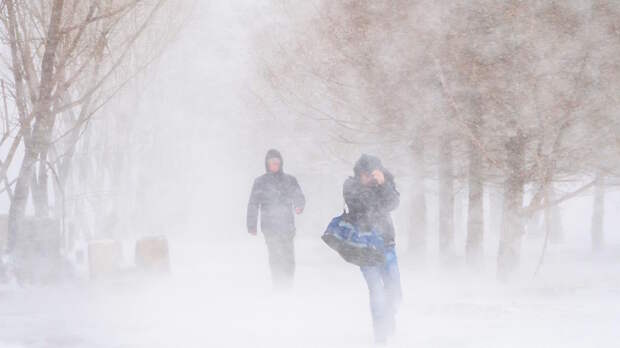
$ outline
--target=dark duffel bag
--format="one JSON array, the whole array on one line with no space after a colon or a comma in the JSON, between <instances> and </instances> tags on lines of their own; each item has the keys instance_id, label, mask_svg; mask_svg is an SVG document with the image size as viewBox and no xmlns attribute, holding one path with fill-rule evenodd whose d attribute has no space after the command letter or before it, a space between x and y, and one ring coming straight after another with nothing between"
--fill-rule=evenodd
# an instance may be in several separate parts
<instances>
[{"instance_id":1,"label":"dark duffel bag","mask_svg":"<svg viewBox=\"0 0 620 348\"><path fill-rule=\"evenodd\" d=\"M347 262L360 266L373 266L385 263L385 254L384 256L385 245L383 237L374 230L366 232L359 231L358 228L347 220L347 214L345 213L332 219L322 237L322 239L328 246L336 251Z\"/></svg>"}]
</instances>

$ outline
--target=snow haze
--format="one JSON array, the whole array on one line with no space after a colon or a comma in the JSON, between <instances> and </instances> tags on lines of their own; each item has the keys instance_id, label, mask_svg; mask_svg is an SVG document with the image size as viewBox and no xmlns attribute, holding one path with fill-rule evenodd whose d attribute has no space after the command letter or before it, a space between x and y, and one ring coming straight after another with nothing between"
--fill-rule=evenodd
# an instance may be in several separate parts
<instances>
[{"instance_id":1,"label":"snow haze","mask_svg":"<svg viewBox=\"0 0 620 348\"><path fill-rule=\"evenodd\" d=\"M63 196L55 188L54 175L49 170L49 218L64 221L61 251L66 271L53 282L19 282L9 273L14 254L3 256L9 270L0 283L0 347L373 347L373 334L368 289L359 267L346 263L320 239L329 221L343 212L343 184L362 152L377 155L394 175L401 203L393 213L403 297L390 347L615 347L620 340L620 108L617 98L620 8L614 1L520 2L464 1L438 5L431 1L380 1L374 4L357 1L202 1L168 0L114 76L92 98L106 101L81 130ZM308 200L303 213L296 216L296 269L294 286L289 290L273 289L264 235L250 236L246 226L246 210L254 179L265 173L265 153L273 147L282 152L285 172L295 176ZM154 235L167 238L171 271L163 274L140 273L134 259L136 240ZM121 243L120 270L111 277L93 278L88 269L88 244L99 239ZM8 82L10 134L0 147L3 162L19 127L9 44L2 43L2 78ZM14 189L27 156L22 141L5 175ZM79 112L58 118L53 134L60 135ZM0 192L0 213L8 216L16 201ZM49 150L50 169L62 162L64 150ZM157 0L129 14L140 20ZM29 200L24 216L35 216L41 209ZM116 61L103 55L102 71ZM471 193L478 187L483 191L476 203ZM110 41L110 51L127 40Z\"/></svg>"}]
</instances>

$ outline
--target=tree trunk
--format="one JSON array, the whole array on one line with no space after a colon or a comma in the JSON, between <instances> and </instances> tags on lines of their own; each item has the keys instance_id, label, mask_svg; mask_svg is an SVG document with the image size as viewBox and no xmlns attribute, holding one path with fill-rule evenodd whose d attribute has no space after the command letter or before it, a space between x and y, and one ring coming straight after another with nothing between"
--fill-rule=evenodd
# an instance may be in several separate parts
<instances>
[{"instance_id":1,"label":"tree trunk","mask_svg":"<svg viewBox=\"0 0 620 348\"><path fill-rule=\"evenodd\" d=\"M489 198L489 219L490 229L491 233L495 236L501 235L501 229L503 217L503 187L498 185L494 185L492 186L488 186Z\"/></svg>"},{"instance_id":2,"label":"tree trunk","mask_svg":"<svg viewBox=\"0 0 620 348\"><path fill-rule=\"evenodd\" d=\"M524 183L523 172L525 139L520 133L510 139L506 144L506 148L508 157L507 167L508 171L508 177L504 185L504 210L502 222L502 228L499 245L497 269L498 278L501 280L507 280L516 270L519 264L521 241L523 234L523 224L521 213L523 206Z\"/></svg>"},{"instance_id":3,"label":"tree trunk","mask_svg":"<svg viewBox=\"0 0 620 348\"><path fill-rule=\"evenodd\" d=\"M466 253L466 261L469 265L476 266L480 264L483 254L483 238L484 228L483 205L483 184L480 175L481 157L477 150L472 146L470 150L469 179L468 213L467 228Z\"/></svg>"},{"instance_id":4,"label":"tree trunk","mask_svg":"<svg viewBox=\"0 0 620 348\"><path fill-rule=\"evenodd\" d=\"M552 186L547 189L545 201L546 205L544 210L545 232L548 237L549 235L549 242L556 244L560 243L563 239L563 230L561 218L561 212L558 204L552 206L547 203L554 202L555 196L552 184L549 184Z\"/></svg>"},{"instance_id":5,"label":"tree trunk","mask_svg":"<svg viewBox=\"0 0 620 348\"><path fill-rule=\"evenodd\" d=\"M592 250L595 252L598 252L603 249L604 245L604 235L603 230L605 199L605 192L604 183L603 179L599 177L594 189L593 207L591 229Z\"/></svg>"},{"instance_id":6,"label":"tree trunk","mask_svg":"<svg viewBox=\"0 0 620 348\"><path fill-rule=\"evenodd\" d=\"M64 0L53 0L49 24L41 66L41 82L39 86L39 97L33 107L34 124L32 134L24 134L25 153L16 184L14 196L9 209L8 234L8 251L11 252L15 246L26 211L30 181L34 172L35 166L40 155L49 145L53 122L53 116L51 112L51 96L55 85L54 76L54 66L56 54L60 38L60 29ZM14 26L16 31L16 24L13 17Z\"/></svg>"},{"instance_id":7,"label":"tree trunk","mask_svg":"<svg viewBox=\"0 0 620 348\"><path fill-rule=\"evenodd\" d=\"M22 225L28 199L29 191L33 173L33 169L36 163L37 156L35 152L26 145L25 154L15 186L13 199L9 208L7 246L7 251L12 252L14 248Z\"/></svg>"},{"instance_id":8,"label":"tree trunk","mask_svg":"<svg viewBox=\"0 0 620 348\"><path fill-rule=\"evenodd\" d=\"M452 152L450 140L446 140L441 146L440 152L439 175L439 250L442 255L448 254L454 245L454 192L452 166Z\"/></svg>"},{"instance_id":9,"label":"tree trunk","mask_svg":"<svg viewBox=\"0 0 620 348\"><path fill-rule=\"evenodd\" d=\"M424 145L421 136L417 136L412 145L413 169L412 207L411 205L409 240L409 252L416 254L424 254L426 250L427 237L425 189Z\"/></svg>"},{"instance_id":10,"label":"tree trunk","mask_svg":"<svg viewBox=\"0 0 620 348\"><path fill-rule=\"evenodd\" d=\"M47 163L47 154L48 152L46 148L40 155L38 163L38 174L34 174L37 178L33 184L32 191L33 203L35 211L35 216L40 217L49 217L49 201L48 186Z\"/></svg>"}]
</instances>

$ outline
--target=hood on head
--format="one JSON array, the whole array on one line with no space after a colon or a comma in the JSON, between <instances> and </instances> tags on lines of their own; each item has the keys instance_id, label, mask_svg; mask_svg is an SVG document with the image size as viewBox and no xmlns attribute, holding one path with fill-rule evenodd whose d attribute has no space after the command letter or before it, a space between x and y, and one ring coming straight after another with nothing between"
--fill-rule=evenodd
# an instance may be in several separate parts
<instances>
[{"instance_id":1,"label":"hood on head","mask_svg":"<svg viewBox=\"0 0 620 348\"><path fill-rule=\"evenodd\" d=\"M355 164L354 171L355 177L359 177L363 173L370 173L377 169L383 169L381 161L378 157L366 154L362 154Z\"/></svg>"},{"instance_id":2,"label":"hood on head","mask_svg":"<svg viewBox=\"0 0 620 348\"><path fill-rule=\"evenodd\" d=\"M281 154L278 150L274 149L270 149L267 153L265 157L265 168L266 172L269 172L268 164L268 160L272 158L279 158L281 163L279 172L283 172L283 159Z\"/></svg>"}]
</instances>

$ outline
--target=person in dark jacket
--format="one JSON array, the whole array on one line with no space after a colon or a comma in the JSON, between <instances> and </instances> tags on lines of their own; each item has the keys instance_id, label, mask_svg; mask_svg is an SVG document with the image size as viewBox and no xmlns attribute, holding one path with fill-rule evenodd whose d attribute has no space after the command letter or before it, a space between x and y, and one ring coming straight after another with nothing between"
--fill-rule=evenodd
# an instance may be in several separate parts
<instances>
[{"instance_id":1,"label":"person in dark jacket","mask_svg":"<svg viewBox=\"0 0 620 348\"><path fill-rule=\"evenodd\" d=\"M274 286L287 288L292 285L295 269L294 241L295 233L295 226L293 210L297 215L302 213L306 203L304 195L295 177L283 172L283 159L279 151L272 149L267 152L265 159L266 173L254 180L247 210L247 227L249 234L257 235L257 226L258 216L260 210L261 229L267 245L272 278Z\"/></svg>"},{"instance_id":2,"label":"person in dark jacket","mask_svg":"<svg viewBox=\"0 0 620 348\"><path fill-rule=\"evenodd\" d=\"M357 161L354 168L354 176L347 179L344 184L343 191L344 199L349 211L348 215L349 221L362 231L374 230L381 234L385 241L385 263L377 265L360 267L368 286L375 339L376 343L384 343L395 330L395 315L402 296L399 269L395 249L395 232L390 213L399 206L399 193L396 188L393 175L383 166L379 158L364 154Z\"/></svg>"}]
</instances>

